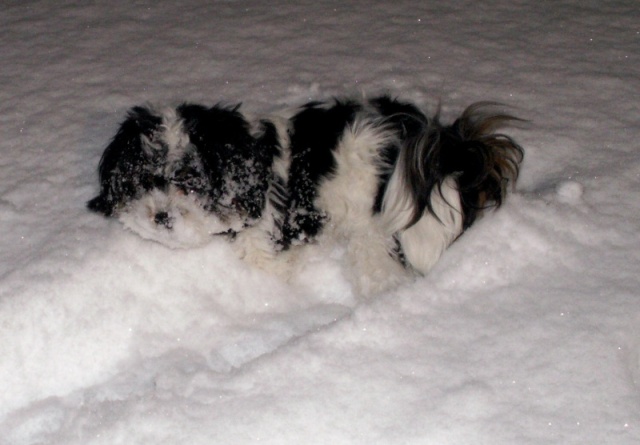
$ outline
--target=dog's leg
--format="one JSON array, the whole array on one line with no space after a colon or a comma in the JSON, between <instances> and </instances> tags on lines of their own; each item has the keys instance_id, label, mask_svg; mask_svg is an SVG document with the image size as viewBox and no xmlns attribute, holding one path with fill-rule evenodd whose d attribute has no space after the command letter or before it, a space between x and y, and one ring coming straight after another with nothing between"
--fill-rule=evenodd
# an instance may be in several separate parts
<instances>
[{"instance_id":1,"label":"dog's leg","mask_svg":"<svg viewBox=\"0 0 640 445\"><path fill-rule=\"evenodd\" d=\"M267 232L259 225L246 229L238 233L233 241L232 245L238 257L250 265L270 273L277 275L286 280L289 280L294 270L297 249L290 249L282 251L275 250L273 242Z\"/></svg>"},{"instance_id":2,"label":"dog's leg","mask_svg":"<svg viewBox=\"0 0 640 445\"><path fill-rule=\"evenodd\" d=\"M353 284L355 293L361 296L370 296L396 287L407 281L413 274L391 255L394 248L394 241L380 234L363 232L349 238L347 248L348 275Z\"/></svg>"}]
</instances>

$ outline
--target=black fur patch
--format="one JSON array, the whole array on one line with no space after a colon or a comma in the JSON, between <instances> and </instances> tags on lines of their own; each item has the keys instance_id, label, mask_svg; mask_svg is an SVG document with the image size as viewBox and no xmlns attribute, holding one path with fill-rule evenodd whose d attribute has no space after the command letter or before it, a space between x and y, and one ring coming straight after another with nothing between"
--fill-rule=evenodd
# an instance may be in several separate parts
<instances>
[{"instance_id":1,"label":"black fur patch","mask_svg":"<svg viewBox=\"0 0 640 445\"><path fill-rule=\"evenodd\" d=\"M177 109L184 120L184 124L191 141L196 147L208 178L210 188L212 207L207 210L221 214L230 213L242 214L249 222L260 218L266 199L266 191L269 183L272 160L279 152L277 137L274 125L267 121L261 122L261 133L257 140L251 135L248 122L238 110L238 106L226 108L219 105L209 108L198 105L183 105Z\"/></svg>"},{"instance_id":2,"label":"black fur patch","mask_svg":"<svg viewBox=\"0 0 640 445\"><path fill-rule=\"evenodd\" d=\"M390 125L398 136L396 143L388 145L381 150L380 157L383 165L391 166L380 171L377 194L374 200L373 209L373 213L380 213L382 209L382 202L391 176L393 172L393 167L396 163L402 146L402 141L411 140L417 140L428 124L428 119L418 108L411 104L398 101L387 96L382 96L371 100L370 103L380 114L384 118L382 123L386 125Z\"/></svg>"},{"instance_id":3,"label":"black fur patch","mask_svg":"<svg viewBox=\"0 0 640 445\"><path fill-rule=\"evenodd\" d=\"M243 151L247 145L252 145L252 140L249 130L249 125L237 110L238 107L226 108L217 105L209 108L199 105L184 104L178 108L178 112L183 119L185 130L189 135L191 143L196 147L200 159L204 167L204 171L210 183L211 197L214 208L206 210L213 211L219 211L218 206L224 197L229 196L228 184L225 184L225 177L234 173L230 171L232 167L238 167L243 157Z\"/></svg>"},{"instance_id":4,"label":"black fur patch","mask_svg":"<svg viewBox=\"0 0 640 445\"><path fill-rule=\"evenodd\" d=\"M161 160L156 158L154 154L145 152L142 145L141 135L153 140L155 132L161 123L161 118L153 114L145 107L135 107L130 110L126 119L121 125L119 130L103 154L99 166L100 194L86 204L90 209L108 216L113 215L117 207L125 204L138 196L144 191L150 190L158 180L156 172L158 164Z\"/></svg>"},{"instance_id":5,"label":"black fur patch","mask_svg":"<svg viewBox=\"0 0 640 445\"><path fill-rule=\"evenodd\" d=\"M281 237L277 243L285 249L294 244L310 241L320 232L327 218L326 214L315 206L320 181L324 178L330 178L335 171L336 163L333 153L345 128L354 121L356 112L360 109L360 105L354 102L344 102L336 101L333 105L326 107L319 103L309 103L291 119L290 140L291 163L287 187L289 191L286 214L281 229Z\"/></svg>"},{"instance_id":6,"label":"black fur patch","mask_svg":"<svg viewBox=\"0 0 640 445\"><path fill-rule=\"evenodd\" d=\"M273 176L272 167L275 158L281 155L281 151L275 126L272 122L265 120L260 122L261 128L261 133L256 139L254 144L251 148L252 153L245 162L246 169L244 178L238 178L239 181L245 181L245 192L238 197L240 206L248 213L249 218L256 220L261 217L263 211L266 203L268 187L274 182Z\"/></svg>"}]
</instances>

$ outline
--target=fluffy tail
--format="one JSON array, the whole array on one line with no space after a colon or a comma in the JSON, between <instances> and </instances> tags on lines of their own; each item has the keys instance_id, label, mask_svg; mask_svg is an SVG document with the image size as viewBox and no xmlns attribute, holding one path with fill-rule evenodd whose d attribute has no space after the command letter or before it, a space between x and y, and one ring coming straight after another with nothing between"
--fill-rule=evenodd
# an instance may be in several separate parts
<instances>
[{"instance_id":1,"label":"fluffy tail","mask_svg":"<svg viewBox=\"0 0 640 445\"><path fill-rule=\"evenodd\" d=\"M519 119L511 115L499 111L498 104L490 102L481 102L470 105L452 125L442 126L437 115L430 121L422 135L415 141L406 145L400 160L404 174L405 191L412 195L413 211L409 226L416 223L427 210L438 218L433 206L434 191L439 191L442 197L442 186L447 178L454 178L458 191L463 215L462 226L463 230L467 228L489 207L499 207L505 199L509 184L513 185L518 177L519 167L524 155L523 148L509 136L496 131Z\"/></svg>"}]
</instances>

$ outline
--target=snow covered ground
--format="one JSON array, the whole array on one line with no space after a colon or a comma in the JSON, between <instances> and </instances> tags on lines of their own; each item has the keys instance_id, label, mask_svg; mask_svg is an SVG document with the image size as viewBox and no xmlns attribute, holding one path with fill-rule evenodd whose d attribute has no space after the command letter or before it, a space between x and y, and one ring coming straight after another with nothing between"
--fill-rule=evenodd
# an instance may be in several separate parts
<instances>
[{"instance_id":1,"label":"snow covered ground","mask_svg":"<svg viewBox=\"0 0 640 445\"><path fill-rule=\"evenodd\" d=\"M121 1L89 2L36 0L2 2L0 19L0 445L8 444L431 444L640 444L640 47L640 10L636 1L563 0L423 1ZM243 102L244 109L266 113L314 98L385 91L413 100L433 112L441 102L444 118L452 118L472 101L489 99L507 103L532 124L511 132L528 150L517 191L501 211L481 220L449 250L431 274L389 294L362 301L352 296L336 253L314 257L296 284L286 284L239 263L223 242L190 251L172 251L140 239L83 207L97 191L96 167L101 153L129 106L145 102Z\"/></svg>"}]
</instances>

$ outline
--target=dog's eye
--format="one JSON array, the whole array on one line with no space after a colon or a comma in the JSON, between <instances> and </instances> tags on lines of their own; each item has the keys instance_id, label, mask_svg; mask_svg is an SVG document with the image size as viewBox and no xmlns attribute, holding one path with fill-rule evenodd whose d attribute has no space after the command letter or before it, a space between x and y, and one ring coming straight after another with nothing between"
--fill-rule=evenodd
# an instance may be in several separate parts
<instances>
[{"instance_id":1,"label":"dog's eye","mask_svg":"<svg viewBox=\"0 0 640 445\"><path fill-rule=\"evenodd\" d=\"M202 180L197 176L193 174L194 172L189 169L185 169L178 172L171 179L172 183L186 193L193 193L202 187Z\"/></svg>"},{"instance_id":2,"label":"dog's eye","mask_svg":"<svg viewBox=\"0 0 640 445\"><path fill-rule=\"evenodd\" d=\"M161 189L165 187L167 183L167 181L163 176L155 175L153 178L153 184L155 188Z\"/></svg>"},{"instance_id":3,"label":"dog's eye","mask_svg":"<svg viewBox=\"0 0 640 445\"><path fill-rule=\"evenodd\" d=\"M185 181L189 179L189 175L183 170L182 170L173 174L171 178L171 182L175 184L181 184L185 182Z\"/></svg>"},{"instance_id":4,"label":"dog's eye","mask_svg":"<svg viewBox=\"0 0 640 445\"><path fill-rule=\"evenodd\" d=\"M197 186L197 181L193 178L188 178L187 180L183 181L182 186L187 192L191 193L195 192L195 190Z\"/></svg>"}]
</instances>

